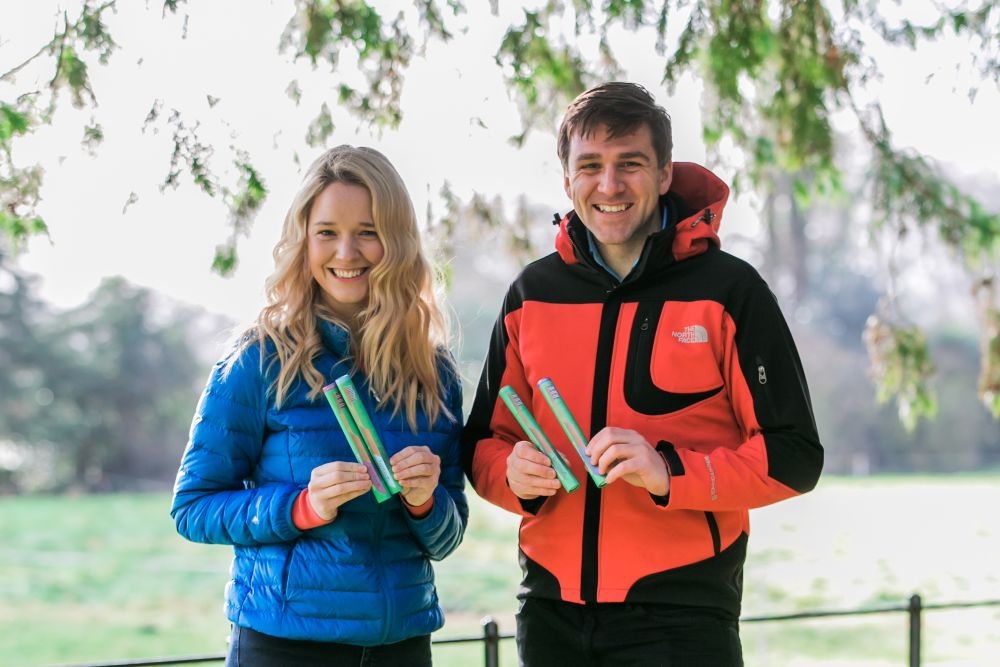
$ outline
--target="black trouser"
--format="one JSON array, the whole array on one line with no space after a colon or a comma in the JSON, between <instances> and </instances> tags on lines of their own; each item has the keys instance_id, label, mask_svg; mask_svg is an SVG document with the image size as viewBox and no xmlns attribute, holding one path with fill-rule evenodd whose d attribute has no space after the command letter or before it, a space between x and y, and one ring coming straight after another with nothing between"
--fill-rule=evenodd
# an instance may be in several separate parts
<instances>
[{"instance_id":1,"label":"black trouser","mask_svg":"<svg viewBox=\"0 0 1000 667\"><path fill-rule=\"evenodd\" d=\"M662 605L623 603L580 604L539 598L526 598L517 617L517 642L521 667L550 667L562 665L577 667L742 667L743 661L737 620L720 611L673 607Z\"/></svg>"},{"instance_id":2,"label":"black trouser","mask_svg":"<svg viewBox=\"0 0 1000 667\"><path fill-rule=\"evenodd\" d=\"M341 643L286 639L275 637L234 625L225 667L430 667L432 663L430 636L426 635L415 637L401 642L374 647L364 647Z\"/></svg>"}]
</instances>

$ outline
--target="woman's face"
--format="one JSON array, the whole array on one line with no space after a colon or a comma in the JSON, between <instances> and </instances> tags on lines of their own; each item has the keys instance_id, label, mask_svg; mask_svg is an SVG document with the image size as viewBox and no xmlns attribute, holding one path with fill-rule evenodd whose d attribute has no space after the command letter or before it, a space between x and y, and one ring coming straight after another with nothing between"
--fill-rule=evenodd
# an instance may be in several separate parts
<instances>
[{"instance_id":1,"label":"woman's face","mask_svg":"<svg viewBox=\"0 0 1000 667\"><path fill-rule=\"evenodd\" d=\"M325 304L341 317L348 320L367 305L369 296L369 277L371 269L381 261L384 255L384 248L376 232L372 212L372 199L367 189L358 185L339 182L328 185L314 200L307 227L309 264L312 275L322 289L322 297Z\"/></svg>"}]
</instances>

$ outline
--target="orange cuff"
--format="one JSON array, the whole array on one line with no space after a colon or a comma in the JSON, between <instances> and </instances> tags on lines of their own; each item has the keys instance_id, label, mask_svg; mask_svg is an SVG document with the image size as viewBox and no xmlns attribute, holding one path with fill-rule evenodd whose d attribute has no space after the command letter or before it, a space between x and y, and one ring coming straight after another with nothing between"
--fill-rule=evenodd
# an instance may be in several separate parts
<instances>
[{"instance_id":1,"label":"orange cuff","mask_svg":"<svg viewBox=\"0 0 1000 667\"><path fill-rule=\"evenodd\" d=\"M403 505L413 518L417 519L421 519L428 515L433 507L434 502L433 495L423 504L416 507L409 505L402 497L401 500Z\"/></svg>"},{"instance_id":2,"label":"orange cuff","mask_svg":"<svg viewBox=\"0 0 1000 667\"><path fill-rule=\"evenodd\" d=\"M292 509L292 520L295 527L300 530L307 530L330 523L334 520L328 521L319 516L313 508L309 499L308 489L304 489L297 498Z\"/></svg>"}]
</instances>

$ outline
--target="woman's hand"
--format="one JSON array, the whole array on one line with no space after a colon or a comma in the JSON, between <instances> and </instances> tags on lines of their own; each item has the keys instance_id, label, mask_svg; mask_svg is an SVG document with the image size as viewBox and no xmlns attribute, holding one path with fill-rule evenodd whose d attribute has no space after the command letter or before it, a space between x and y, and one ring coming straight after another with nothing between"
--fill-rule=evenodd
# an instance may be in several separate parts
<instances>
[{"instance_id":1,"label":"woman's hand","mask_svg":"<svg viewBox=\"0 0 1000 667\"><path fill-rule=\"evenodd\" d=\"M313 468L308 488L309 498L313 510L325 521L331 521L336 517L339 506L367 492L372 486L366 467L359 463L336 461Z\"/></svg>"},{"instance_id":2,"label":"woman's hand","mask_svg":"<svg viewBox=\"0 0 1000 667\"><path fill-rule=\"evenodd\" d=\"M393 475L403 488L401 494L405 502L412 507L418 507L426 503L432 496L434 489L438 486L440 474L440 457L436 455L426 446L409 446L397 453L390 459Z\"/></svg>"}]
</instances>

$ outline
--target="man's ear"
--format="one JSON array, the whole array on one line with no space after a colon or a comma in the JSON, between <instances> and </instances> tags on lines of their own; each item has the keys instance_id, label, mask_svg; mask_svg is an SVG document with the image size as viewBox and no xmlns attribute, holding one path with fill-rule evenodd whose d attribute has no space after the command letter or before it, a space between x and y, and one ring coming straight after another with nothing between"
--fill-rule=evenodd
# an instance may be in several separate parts
<instances>
[{"instance_id":1,"label":"man's ear","mask_svg":"<svg viewBox=\"0 0 1000 667\"><path fill-rule=\"evenodd\" d=\"M572 196L569 173L567 169L564 169L564 190L568 198L572 201Z\"/></svg>"},{"instance_id":2,"label":"man's ear","mask_svg":"<svg viewBox=\"0 0 1000 667\"><path fill-rule=\"evenodd\" d=\"M659 195L665 195L669 190L672 182L673 170L673 161L668 161L664 167L660 171Z\"/></svg>"}]
</instances>

